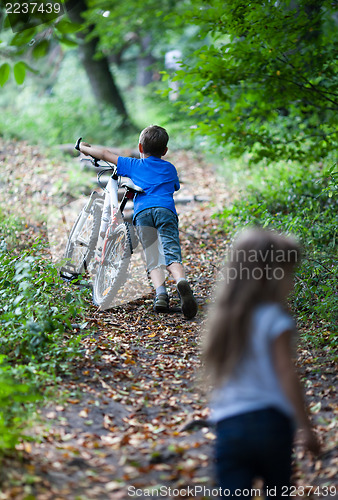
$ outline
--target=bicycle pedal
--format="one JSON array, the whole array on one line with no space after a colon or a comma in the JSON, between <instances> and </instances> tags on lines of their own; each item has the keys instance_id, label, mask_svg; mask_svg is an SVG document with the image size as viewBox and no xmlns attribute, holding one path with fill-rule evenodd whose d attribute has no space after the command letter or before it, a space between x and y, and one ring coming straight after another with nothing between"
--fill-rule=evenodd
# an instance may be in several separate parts
<instances>
[{"instance_id":1,"label":"bicycle pedal","mask_svg":"<svg viewBox=\"0 0 338 500\"><path fill-rule=\"evenodd\" d=\"M59 275L61 279L65 280L66 281L70 282L79 278L80 274L78 273L73 273L69 271L60 271Z\"/></svg>"}]
</instances>

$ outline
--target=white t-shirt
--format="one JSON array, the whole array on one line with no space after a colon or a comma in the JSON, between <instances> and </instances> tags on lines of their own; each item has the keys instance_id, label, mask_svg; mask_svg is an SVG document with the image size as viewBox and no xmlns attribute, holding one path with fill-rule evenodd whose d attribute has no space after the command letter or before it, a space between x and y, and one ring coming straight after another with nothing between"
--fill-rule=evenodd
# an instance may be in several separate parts
<instances>
[{"instance_id":1,"label":"white t-shirt","mask_svg":"<svg viewBox=\"0 0 338 500\"><path fill-rule=\"evenodd\" d=\"M211 399L211 421L216 423L226 418L252 411L272 407L281 411L289 417L294 417L294 410L284 393L277 378L272 359L272 342L280 335L287 330L296 330L294 321L279 304L270 302L259 305L253 312L252 330L247 351L237 366L230 378L225 381L223 385L214 390Z\"/></svg>"}]
</instances>

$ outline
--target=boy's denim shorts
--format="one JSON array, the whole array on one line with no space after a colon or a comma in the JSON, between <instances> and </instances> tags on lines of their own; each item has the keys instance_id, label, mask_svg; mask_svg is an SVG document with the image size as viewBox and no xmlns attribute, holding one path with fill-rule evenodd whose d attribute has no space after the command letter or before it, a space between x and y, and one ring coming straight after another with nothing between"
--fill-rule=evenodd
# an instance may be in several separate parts
<instances>
[{"instance_id":1,"label":"boy's denim shorts","mask_svg":"<svg viewBox=\"0 0 338 500\"><path fill-rule=\"evenodd\" d=\"M154 207L139 212L134 219L134 223L136 227L137 233L145 253L147 270L149 272L158 267L166 267L173 263L182 263L181 250L179 239L178 222L178 217L170 209L159 207Z\"/></svg>"}]
</instances>

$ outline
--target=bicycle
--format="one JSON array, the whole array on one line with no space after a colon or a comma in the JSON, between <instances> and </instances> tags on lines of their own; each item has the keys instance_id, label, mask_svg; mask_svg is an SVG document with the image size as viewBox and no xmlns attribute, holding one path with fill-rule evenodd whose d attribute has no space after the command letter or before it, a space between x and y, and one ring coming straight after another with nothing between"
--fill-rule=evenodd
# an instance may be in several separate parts
<instances>
[{"instance_id":1,"label":"bicycle","mask_svg":"<svg viewBox=\"0 0 338 500\"><path fill-rule=\"evenodd\" d=\"M144 191L129 179L122 181L117 174L117 166L105 161L104 167L95 157L82 159L82 161L90 161L94 167L102 169L97 173L97 183L103 190L105 195L101 195L95 191L91 194L87 203L80 213L70 232L64 256L65 263L60 270L60 276L69 281L76 280L87 271L94 275L93 286L93 302L102 309L108 309L125 280L131 256L138 243L137 235L133 226L124 220L124 211L127 201L134 198L136 194ZM110 175L106 186L102 185L101 178L107 171ZM125 189L120 204L118 200L118 190L120 186ZM74 148L79 150L79 145L82 138L79 138Z\"/></svg>"}]
</instances>

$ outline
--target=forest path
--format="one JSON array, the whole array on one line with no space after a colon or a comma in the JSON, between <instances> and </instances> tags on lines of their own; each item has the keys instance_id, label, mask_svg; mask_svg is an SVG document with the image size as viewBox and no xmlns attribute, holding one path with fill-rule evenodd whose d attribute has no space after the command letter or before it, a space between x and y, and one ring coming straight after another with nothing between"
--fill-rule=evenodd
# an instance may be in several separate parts
<instances>
[{"instance_id":1,"label":"forest path","mask_svg":"<svg viewBox=\"0 0 338 500\"><path fill-rule=\"evenodd\" d=\"M91 305L87 307L88 334L83 340L83 354L60 386L63 396L57 403L50 401L41 411L41 420L34 430L40 441L22 444L23 462L15 464L9 460L6 481L0 494L0 500L10 498L21 500L57 500L126 499L134 495L138 498L211 498L217 495L212 473L212 444L215 436L207 427L188 433L181 430L189 420L207 417L207 399L201 387L199 358L201 335L216 276L225 254L227 238L210 216L231 199L233 194L216 178L215 170L198 156L188 152L178 152L167 158L177 165L182 185L177 204L180 220L181 241L185 266L199 304L199 312L194 320L186 321L181 313L155 314L152 308L154 298L150 294L102 313ZM54 175L45 173L39 149L17 145L14 154L16 164L13 188L7 196L19 204L21 200L20 189L25 193L24 212L30 221L26 230L40 231L32 223L34 211L43 209L60 197L60 189L55 187L64 172L56 169ZM318 430L329 451L338 432L335 426L335 371L323 352L313 353L303 344L299 350L299 366L306 379L306 389ZM297 446L295 453L295 480L297 484L313 486L332 484L338 469L333 450L314 461ZM173 282L169 280L171 305L180 306ZM81 332L75 324L73 336ZM323 496L316 493L313 498Z\"/></svg>"}]
</instances>

